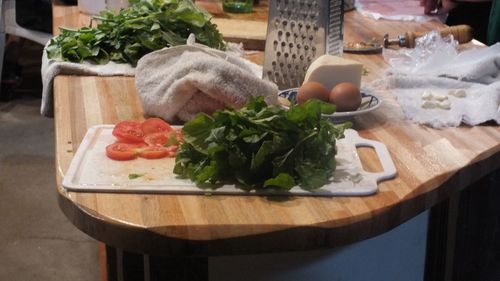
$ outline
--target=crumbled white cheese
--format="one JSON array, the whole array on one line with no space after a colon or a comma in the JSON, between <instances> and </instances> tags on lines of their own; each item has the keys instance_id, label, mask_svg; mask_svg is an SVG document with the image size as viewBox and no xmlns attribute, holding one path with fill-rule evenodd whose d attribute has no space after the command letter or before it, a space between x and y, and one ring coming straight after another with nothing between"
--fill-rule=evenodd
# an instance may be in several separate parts
<instances>
[{"instance_id":1,"label":"crumbled white cheese","mask_svg":"<svg viewBox=\"0 0 500 281\"><path fill-rule=\"evenodd\" d=\"M436 94L435 93L434 98L435 100L439 101L443 101L448 99L448 97L446 95Z\"/></svg>"},{"instance_id":2,"label":"crumbled white cheese","mask_svg":"<svg viewBox=\"0 0 500 281\"><path fill-rule=\"evenodd\" d=\"M427 100L426 100L422 102L421 107L425 109L431 109L436 108L437 104L435 102Z\"/></svg>"},{"instance_id":3,"label":"crumbled white cheese","mask_svg":"<svg viewBox=\"0 0 500 281\"><path fill-rule=\"evenodd\" d=\"M429 90L425 90L422 95L421 98L424 100L431 100L433 97L433 95L431 91Z\"/></svg>"},{"instance_id":4,"label":"crumbled white cheese","mask_svg":"<svg viewBox=\"0 0 500 281\"><path fill-rule=\"evenodd\" d=\"M434 93L432 91L428 90L424 90L424 91L421 96L421 107L425 109L434 109L434 108L447 110L451 109L451 103L448 99L448 96L446 95ZM457 91L451 90L448 93L448 95L453 95L453 96L457 95ZM458 93L458 95L462 95L462 93Z\"/></svg>"},{"instance_id":5,"label":"crumbled white cheese","mask_svg":"<svg viewBox=\"0 0 500 281\"><path fill-rule=\"evenodd\" d=\"M458 98L462 98L466 97L466 91L463 89L459 89L455 90L450 90L448 93L448 95L453 96Z\"/></svg>"},{"instance_id":6,"label":"crumbled white cheese","mask_svg":"<svg viewBox=\"0 0 500 281\"><path fill-rule=\"evenodd\" d=\"M439 108L447 110L451 109L451 102L448 100L445 100L441 101L437 104Z\"/></svg>"}]
</instances>

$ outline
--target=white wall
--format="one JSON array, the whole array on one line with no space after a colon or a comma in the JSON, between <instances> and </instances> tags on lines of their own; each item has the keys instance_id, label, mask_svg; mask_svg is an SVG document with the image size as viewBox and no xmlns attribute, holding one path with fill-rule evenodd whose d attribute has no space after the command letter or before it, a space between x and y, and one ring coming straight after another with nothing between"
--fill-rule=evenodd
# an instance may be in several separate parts
<instances>
[{"instance_id":1,"label":"white wall","mask_svg":"<svg viewBox=\"0 0 500 281\"><path fill-rule=\"evenodd\" d=\"M209 258L209 281L243 281L247 280L258 281L284 280L289 281L313 281L317 280L342 281L360 280L379 281L422 281L424 275L426 240L428 212L424 212L413 219L382 235L347 246L331 250L323 250L302 252L244 256L218 257Z\"/></svg>"}]
</instances>

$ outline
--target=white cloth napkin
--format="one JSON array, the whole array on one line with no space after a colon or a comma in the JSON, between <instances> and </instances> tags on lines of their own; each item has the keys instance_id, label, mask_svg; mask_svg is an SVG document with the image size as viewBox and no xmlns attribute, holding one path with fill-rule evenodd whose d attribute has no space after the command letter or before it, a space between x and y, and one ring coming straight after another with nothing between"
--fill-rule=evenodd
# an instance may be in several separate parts
<instances>
[{"instance_id":1,"label":"white cloth napkin","mask_svg":"<svg viewBox=\"0 0 500 281\"><path fill-rule=\"evenodd\" d=\"M492 120L500 124L500 43L490 47L468 50L453 57L446 63L429 67L423 67L411 73L398 73L397 69L391 69L383 82L385 86L392 90L403 110L407 118L417 123L424 124L436 128L440 128L452 126L458 126L462 123L474 126ZM450 103L450 109L435 108L427 109L422 107L424 100L422 96L426 91L446 98ZM456 97L450 94L454 90L465 90L466 97Z\"/></svg>"},{"instance_id":2,"label":"white cloth napkin","mask_svg":"<svg viewBox=\"0 0 500 281\"><path fill-rule=\"evenodd\" d=\"M121 64L110 62L104 65L99 65L87 63L76 63L52 60L48 59L46 52L44 47L42 58L41 74L42 78L42 90L41 113L43 116L52 117L54 113L53 94L53 79L58 75L73 75L104 76L134 76L136 70L129 64Z\"/></svg>"},{"instance_id":3,"label":"white cloth napkin","mask_svg":"<svg viewBox=\"0 0 500 281\"><path fill-rule=\"evenodd\" d=\"M53 103L53 79L58 75L71 75L94 76L134 76L136 69L127 63L116 63L111 61L104 65L92 64L87 62L81 63L76 63L52 60L48 59L45 49L50 42L48 42L43 50L41 72L43 89L42 87L41 115L49 117L52 117L54 112ZM228 43L228 52L232 53L235 56L240 56L244 53L242 44L232 43ZM192 45L203 46L195 43L196 39L194 34L190 34L185 44Z\"/></svg>"},{"instance_id":4,"label":"white cloth napkin","mask_svg":"<svg viewBox=\"0 0 500 281\"><path fill-rule=\"evenodd\" d=\"M277 104L277 97L278 89L275 84L261 79L261 70L260 66L232 54L198 45L189 46L185 45L159 50L146 55L139 60L136 71L136 86L138 95L146 114L160 117L173 123L178 119L185 121L192 119L199 112L211 113L215 111L226 107L233 108L239 108L245 104L250 96L263 96L268 103Z\"/></svg>"},{"instance_id":5,"label":"white cloth napkin","mask_svg":"<svg viewBox=\"0 0 500 281\"><path fill-rule=\"evenodd\" d=\"M410 0L401 0L397 1L391 0L356 0L355 5L357 11L363 15L377 20L381 19L401 21L426 21L439 20L444 22L444 16L429 16L424 14L424 8L420 5L418 1Z\"/></svg>"}]
</instances>

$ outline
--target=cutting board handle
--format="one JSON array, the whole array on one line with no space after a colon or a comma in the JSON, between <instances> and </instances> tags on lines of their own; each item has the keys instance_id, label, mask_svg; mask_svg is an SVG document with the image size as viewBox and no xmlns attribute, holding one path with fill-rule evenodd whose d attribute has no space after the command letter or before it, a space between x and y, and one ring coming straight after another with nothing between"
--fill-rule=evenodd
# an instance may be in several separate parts
<instances>
[{"instance_id":1,"label":"cutting board handle","mask_svg":"<svg viewBox=\"0 0 500 281\"><path fill-rule=\"evenodd\" d=\"M382 172L365 172L368 174L373 175L376 179L377 183L381 181L389 179L395 177L397 173L397 171L389 152L387 148L383 143L376 141L363 138L356 134L356 136L352 136L355 140L355 148L362 147L370 147L374 149L377 155L382 166L383 170Z\"/></svg>"}]
</instances>

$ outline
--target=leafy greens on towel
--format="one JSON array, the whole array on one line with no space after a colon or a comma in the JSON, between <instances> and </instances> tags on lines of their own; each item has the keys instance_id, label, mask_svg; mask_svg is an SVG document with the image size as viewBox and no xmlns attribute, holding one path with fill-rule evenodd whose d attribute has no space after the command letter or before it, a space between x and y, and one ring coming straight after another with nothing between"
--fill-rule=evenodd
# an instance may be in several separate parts
<instances>
[{"instance_id":1,"label":"leafy greens on towel","mask_svg":"<svg viewBox=\"0 0 500 281\"><path fill-rule=\"evenodd\" d=\"M100 15L92 18L100 22L95 28L86 27L76 30L61 28L61 34L51 40L46 49L49 59L56 59L74 62L88 61L99 64L105 64L111 61L123 63L129 63L134 66L141 57L149 52L167 47L185 44L188 37L192 32L195 36L197 42L213 48L225 50L226 44L215 24L210 22L211 16L206 12L199 8L190 0L130 0L131 7L116 12L105 10Z\"/></svg>"}]
</instances>

